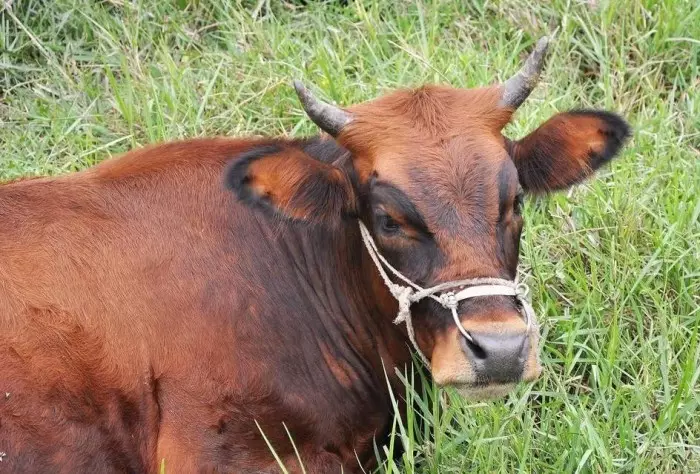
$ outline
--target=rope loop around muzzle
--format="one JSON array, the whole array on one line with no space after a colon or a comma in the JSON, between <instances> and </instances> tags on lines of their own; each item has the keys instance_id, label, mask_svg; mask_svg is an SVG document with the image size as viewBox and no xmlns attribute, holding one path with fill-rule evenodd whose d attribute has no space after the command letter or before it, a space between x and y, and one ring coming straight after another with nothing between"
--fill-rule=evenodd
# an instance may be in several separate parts
<instances>
[{"instance_id":1,"label":"rope loop around muzzle","mask_svg":"<svg viewBox=\"0 0 700 474\"><path fill-rule=\"evenodd\" d=\"M427 288L423 288L409 279L392 266L379 252L376 244L369 231L362 221L358 221L363 241L385 284L398 302L399 308L394 323L398 324L405 323L410 341L426 366L430 369L430 362L420 349L416 341L410 310L412 304L428 297L436 301L444 308L450 311L456 325L462 336L470 342L474 342L472 336L463 326L459 318L458 311L459 303L464 300L481 296L512 296L516 298L525 321L529 333L534 317L534 311L526 298L530 290L525 283L497 278L483 277L446 282ZM396 277L407 285L396 284L385 271L389 271Z\"/></svg>"}]
</instances>

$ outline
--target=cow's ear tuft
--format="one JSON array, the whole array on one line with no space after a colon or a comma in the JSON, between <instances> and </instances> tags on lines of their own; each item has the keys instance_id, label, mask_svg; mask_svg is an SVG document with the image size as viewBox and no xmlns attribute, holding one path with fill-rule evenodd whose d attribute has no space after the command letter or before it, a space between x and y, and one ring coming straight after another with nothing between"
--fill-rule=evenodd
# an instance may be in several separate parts
<instances>
[{"instance_id":1,"label":"cow's ear tuft","mask_svg":"<svg viewBox=\"0 0 700 474\"><path fill-rule=\"evenodd\" d=\"M271 211L292 219L315 223L329 223L354 213L355 207L354 191L349 176L340 168L315 159L294 145L274 145L255 148L235 158L226 170L225 179L227 187L235 193L240 200L251 206Z\"/></svg>"},{"instance_id":2,"label":"cow's ear tuft","mask_svg":"<svg viewBox=\"0 0 700 474\"><path fill-rule=\"evenodd\" d=\"M620 116L609 112L590 110L577 110L555 115L533 132L522 139L511 143L511 156L518 170L520 182L525 190L532 193L548 192L567 188L586 179L617 155L630 135L630 127Z\"/></svg>"}]
</instances>

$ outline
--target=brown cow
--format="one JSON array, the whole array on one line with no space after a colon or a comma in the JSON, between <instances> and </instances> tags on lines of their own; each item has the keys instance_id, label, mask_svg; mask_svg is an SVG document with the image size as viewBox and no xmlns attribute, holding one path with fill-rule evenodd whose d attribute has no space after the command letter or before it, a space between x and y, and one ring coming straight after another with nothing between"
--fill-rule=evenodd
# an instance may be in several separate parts
<instances>
[{"instance_id":1,"label":"brown cow","mask_svg":"<svg viewBox=\"0 0 700 474\"><path fill-rule=\"evenodd\" d=\"M469 91L436 85L401 91L343 110L317 101L300 84L297 88L308 115L331 136L307 139L201 139L144 148L75 174L8 183L0 187L0 463L3 472L156 472L163 458L168 472L279 472L261 430L292 473L299 471L290 434L309 473L356 472L374 465L373 441L381 442L391 428L392 410L385 376L402 393L394 369L408 367L413 357L406 326L392 323L399 309L394 296L410 306L417 348L428 360L434 381L480 397L503 394L519 381L535 379L539 374L537 330L522 315L522 305L505 290L466 299L401 299L410 295L391 293L372 258L382 256L412 282L424 287L454 280L489 277L513 280L516 276L522 195L566 188L584 179L617 154L629 133L625 121L608 112L580 111L558 114L523 139L511 142L500 133L534 85L546 46L542 41L519 74L504 84ZM357 220L365 224L380 255L367 252Z\"/></svg>"}]
</instances>

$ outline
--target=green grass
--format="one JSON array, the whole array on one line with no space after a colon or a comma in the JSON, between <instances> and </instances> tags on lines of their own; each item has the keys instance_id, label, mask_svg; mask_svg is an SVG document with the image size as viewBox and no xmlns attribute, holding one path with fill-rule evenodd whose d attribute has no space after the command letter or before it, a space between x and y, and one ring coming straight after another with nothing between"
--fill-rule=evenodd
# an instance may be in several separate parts
<instances>
[{"instance_id":1,"label":"green grass","mask_svg":"<svg viewBox=\"0 0 700 474\"><path fill-rule=\"evenodd\" d=\"M393 87L439 82L465 87L484 85L512 74L539 35L554 34L552 53L541 85L519 112L506 134L519 137L556 112L576 107L606 108L623 114L634 125L634 137L620 158L596 179L569 192L527 202L522 258L546 342L541 355L546 368L540 381L520 388L505 401L472 404L450 395L450 403L440 409L441 395L436 390L416 395L421 409L410 413L407 426L396 424L397 439L409 448L400 467L388 462L381 472L455 473L468 472L636 472L700 472L700 104L698 100L700 48L700 7L695 1L635 0L585 2L578 0L469 2L437 1L416 4L401 0L353 3L249 2L89 0L15 0L12 9L0 13L0 179L79 170L135 146L162 140L205 135L306 134L316 130L303 115L290 86L291 78L303 78L325 97L346 104L369 99ZM426 418L427 432L419 431L415 419Z\"/></svg>"}]
</instances>

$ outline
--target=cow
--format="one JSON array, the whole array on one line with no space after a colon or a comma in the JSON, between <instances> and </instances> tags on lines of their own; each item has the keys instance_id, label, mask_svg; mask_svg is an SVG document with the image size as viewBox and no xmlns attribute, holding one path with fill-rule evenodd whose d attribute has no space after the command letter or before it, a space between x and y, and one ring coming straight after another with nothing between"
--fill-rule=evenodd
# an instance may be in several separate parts
<instances>
[{"instance_id":1,"label":"cow","mask_svg":"<svg viewBox=\"0 0 700 474\"><path fill-rule=\"evenodd\" d=\"M3 472L158 472L163 464L167 472L279 473L271 448L290 472L360 472L377 465L373 446L389 437L393 418L392 389L403 411L401 370L426 370L437 385L455 387L464 397L499 398L523 381L534 381L541 372L537 323L516 279L524 195L557 192L582 181L619 154L630 133L628 124L613 112L579 109L555 115L522 139L507 139L501 132L538 81L547 48L547 38L540 40L520 71L506 82L468 90L436 84L394 91L373 100L342 108L319 100L301 82L294 83L303 108L322 133L311 138L200 138L149 145L72 174L15 181L0 186L0 463Z\"/></svg>"}]
</instances>

